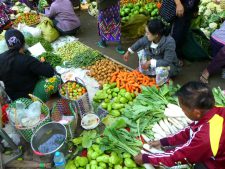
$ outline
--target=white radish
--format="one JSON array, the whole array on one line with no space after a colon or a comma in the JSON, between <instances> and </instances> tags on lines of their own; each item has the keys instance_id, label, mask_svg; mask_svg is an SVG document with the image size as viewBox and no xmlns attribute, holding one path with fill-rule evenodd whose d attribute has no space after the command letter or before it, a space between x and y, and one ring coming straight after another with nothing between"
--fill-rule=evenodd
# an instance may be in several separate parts
<instances>
[{"instance_id":1,"label":"white radish","mask_svg":"<svg viewBox=\"0 0 225 169\"><path fill-rule=\"evenodd\" d=\"M173 119L175 118L168 118L168 119L176 128L180 129L180 130L184 128L178 121L178 123Z\"/></svg>"},{"instance_id":2,"label":"white radish","mask_svg":"<svg viewBox=\"0 0 225 169\"><path fill-rule=\"evenodd\" d=\"M185 118L188 124L190 124L194 122L187 117L186 115Z\"/></svg>"},{"instance_id":3,"label":"white radish","mask_svg":"<svg viewBox=\"0 0 225 169\"><path fill-rule=\"evenodd\" d=\"M147 135L141 134L142 137L146 143L150 142L152 140L146 136Z\"/></svg>"},{"instance_id":4,"label":"white radish","mask_svg":"<svg viewBox=\"0 0 225 169\"><path fill-rule=\"evenodd\" d=\"M154 133L154 136L155 140L159 140L163 138L164 138L164 137L157 133Z\"/></svg>"},{"instance_id":5,"label":"white radish","mask_svg":"<svg viewBox=\"0 0 225 169\"><path fill-rule=\"evenodd\" d=\"M144 169L155 169L155 167L154 167L150 164L144 164L142 165L146 168Z\"/></svg>"},{"instance_id":6,"label":"white radish","mask_svg":"<svg viewBox=\"0 0 225 169\"><path fill-rule=\"evenodd\" d=\"M166 124L169 129L171 134L175 133L175 132L171 126L171 125L166 118L165 120L164 118L164 123Z\"/></svg>"},{"instance_id":7,"label":"white radish","mask_svg":"<svg viewBox=\"0 0 225 169\"><path fill-rule=\"evenodd\" d=\"M176 124L182 126L182 129L186 127L183 123L182 121L177 120L177 118L172 118L172 120L176 123L178 123Z\"/></svg>"},{"instance_id":8,"label":"white radish","mask_svg":"<svg viewBox=\"0 0 225 169\"><path fill-rule=\"evenodd\" d=\"M174 126L172 124L171 128L172 127L174 132L172 133L174 134L178 132L180 130L178 129Z\"/></svg>"},{"instance_id":9,"label":"white radish","mask_svg":"<svg viewBox=\"0 0 225 169\"><path fill-rule=\"evenodd\" d=\"M182 122L185 127L189 125L188 124L185 118L183 117L178 118L176 119L181 122L181 124Z\"/></svg>"},{"instance_id":10,"label":"white radish","mask_svg":"<svg viewBox=\"0 0 225 169\"><path fill-rule=\"evenodd\" d=\"M154 154L155 153L162 153L164 152L160 150L150 146L151 145L145 144L143 145L143 149L149 152Z\"/></svg>"},{"instance_id":11,"label":"white radish","mask_svg":"<svg viewBox=\"0 0 225 169\"><path fill-rule=\"evenodd\" d=\"M166 137L166 134L163 130L159 125L158 123L155 123L152 129L152 131L153 129L155 133L158 133L164 137Z\"/></svg>"},{"instance_id":12,"label":"white radish","mask_svg":"<svg viewBox=\"0 0 225 169\"><path fill-rule=\"evenodd\" d=\"M165 124L163 120L160 120L159 123L160 127L163 129L166 134L167 135L171 134L170 130L169 129L166 124Z\"/></svg>"},{"instance_id":13,"label":"white radish","mask_svg":"<svg viewBox=\"0 0 225 169\"><path fill-rule=\"evenodd\" d=\"M151 155L151 153L144 150L141 150L141 154L147 154Z\"/></svg>"}]
</instances>

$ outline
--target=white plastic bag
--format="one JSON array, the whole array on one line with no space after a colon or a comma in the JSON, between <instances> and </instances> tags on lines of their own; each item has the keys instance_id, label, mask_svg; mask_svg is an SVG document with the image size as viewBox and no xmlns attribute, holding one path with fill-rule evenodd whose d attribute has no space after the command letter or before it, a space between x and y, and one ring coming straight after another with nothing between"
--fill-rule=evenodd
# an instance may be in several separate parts
<instances>
[{"instance_id":1,"label":"white plastic bag","mask_svg":"<svg viewBox=\"0 0 225 169\"><path fill-rule=\"evenodd\" d=\"M28 127L36 125L40 120L41 110L41 103L38 101L34 102L27 108L29 109L26 109L26 114L24 118L22 118L21 123L23 126L27 126Z\"/></svg>"},{"instance_id":2,"label":"white plastic bag","mask_svg":"<svg viewBox=\"0 0 225 169\"><path fill-rule=\"evenodd\" d=\"M41 29L35 27L34 29L34 27L30 27L24 24L20 24L19 22L18 29L19 30L26 34L27 33L31 34L33 37L40 37L41 35Z\"/></svg>"},{"instance_id":3,"label":"white plastic bag","mask_svg":"<svg viewBox=\"0 0 225 169\"><path fill-rule=\"evenodd\" d=\"M0 40L0 54L1 54L8 50L8 47L5 40Z\"/></svg>"},{"instance_id":4,"label":"white plastic bag","mask_svg":"<svg viewBox=\"0 0 225 169\"><path fill-rule=\"evenodd\" d=\"M159 87L160 86L167 82L169 78L169 67L157 67L156 70L156 83Z\"/></svg>"}]
</instances>

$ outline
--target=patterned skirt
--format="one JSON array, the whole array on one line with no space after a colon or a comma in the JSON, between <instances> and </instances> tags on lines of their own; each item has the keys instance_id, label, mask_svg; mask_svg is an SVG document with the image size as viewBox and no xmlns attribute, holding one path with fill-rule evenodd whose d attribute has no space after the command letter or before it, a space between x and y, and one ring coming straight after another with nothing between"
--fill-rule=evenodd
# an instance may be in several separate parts
<instances>
[{"instance_id":1,"label":"patterned skirt","mask_svg":"<svg viewBox=\"0 0 225 169\"><path fill-rule=\"evenodd\" d=\"M118 1L118 4L112 6L112 7L104 9L99 11L98 22L98 28L99 36L101 36L101 39L105 41L120 41L121 34L120 19L120 4Z\"/></svg>"}]
</instances>

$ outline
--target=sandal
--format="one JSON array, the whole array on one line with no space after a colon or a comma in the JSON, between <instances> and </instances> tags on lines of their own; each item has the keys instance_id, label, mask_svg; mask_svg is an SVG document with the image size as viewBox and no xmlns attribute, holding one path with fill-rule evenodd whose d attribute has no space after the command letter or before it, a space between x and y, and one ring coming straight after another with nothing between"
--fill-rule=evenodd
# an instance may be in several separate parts
<instances>
[{"instance_id":1,"label":"sandal","mask_svg":"<svg viewBox=\"0 0 225 169\"><path fill-rule=\"evenodd\" d=\"M121 55L125 54L125 50L122 49L118 47L116 47L116 51Z\"/></svg>"},{"instance_id":2,"label":"sandal","mask_svg":"<svg viewBox=\"0 0 225 169\"><path fill-rule=\"evenodd\" d=\"M104 41L99 41L97 44L98 46L102 48L106 48L107 47L106 43L102 42Z\"/></svg>"},{"instance_id":3,"label":"sandal","mask_svg":"<svg viewBox=\"0 0 225 169\"><path fill-rule=\"evenodd\" d=\"M208 78L207 78L202 74L200 77L200 81L205 84L208 84Z\"/></svg>"}]
</instances>

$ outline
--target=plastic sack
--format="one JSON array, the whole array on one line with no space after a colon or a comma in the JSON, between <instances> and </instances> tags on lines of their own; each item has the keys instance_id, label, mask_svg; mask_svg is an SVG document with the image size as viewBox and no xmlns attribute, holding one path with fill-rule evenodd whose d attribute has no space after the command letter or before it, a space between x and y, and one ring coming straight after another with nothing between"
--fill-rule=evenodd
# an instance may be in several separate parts
<instances>
[{"instance_id":1,"label":"plastic sack","mask_svg":"<svg viewBox=\"0 0 225 169\"><path fill-rule=\"evenodd\" d=\"M37 25L37 28L41 29L43 37L43 38L49 42L53 42L54 41L60 36L58 32L54 27L53 23L50 19L46 18L45 18L41 23Z\"/></svg>"},{"instance_id":2,"label":"plastic sack","mask_svg":"<svg viewBox=\"0 0 225 169\"><path fill-rule=\"evenodd\" d=\"M16 101L16 109L7 109L7 112L9 117L12 122L16 124L16 125L21 123L22 118L24 118L25 112L25 107L26 107L24 103L20 101Z\"/></svg>"},{"instance_id":3,"label":"plastic sack","mask_svg":"<svg viewBox=\"0 0 225 169\"><path fill-rule=\"evenodd\" d=\"M134 15L129 18L129 20L124 23L122 23L121 30L123 36L125 37L134 38L138 38L144 35L145 33L145 26L147 23L148 19L149 18L142 14L136 14L138 15Z\"/></svg>"},{"instance_id":4,"label":"plastic sack","mask_svg":"<svg viewBox=\"0 0 225 169\"><path fill-rule=\"evenodd\" d=\"M139 60L139 67L138 68L139 72L140 72L146 75L151 75L149 68L148 70L146 70L142 69L142 65L146 63L148 59L146 55L146 53L144 49L141 50L137 52Z\"/></svg>"},{"instance_id":5,"label":"plastic sack","mask_svg":"<svg viewBox=\"0 0 225 169\"><path fill-rule=\"evenodd\" d=\"M25 114L23 118L21 119L21 123L23 126L27 126L27 127L36 125L40 120L41 110L41 105L42 105L39 101L35 101L37 102L33 102L32 105L31 103L27 109L25 109Z\"/></svg>"},{"instance_id":6,"label":"plastic sack","mask_svg":"<svg viewBox=\"0 0 225 169\"><path fill-rule=\"evenodd\" d=\"M156 67L156 83L159 87L160 86L167 82L169 78L169 67Z\"/></svg>"},{"instance_id":7,"label":"plastic sack","mask_svg":"<svg viewBox=\"0 0 225 169\"><path fill-rule=\"evenodd\" d=\"M28 33L32 35L34 37L40 37L41 35L41 29L27 26L27 25L19 23L18 27L18 31L19 29L23 34L27 34Z\"/></svg>"},{"instance_id":8,"label":"plastic sack","mask_svg":"<svg viewBox=\"0 0 225 169\"><path fill-rule=\"evenodd\" d=\"M0 40L0 54L1 54L8 50L8 47L5 40Z\"/></svg>"}]
</instances>

